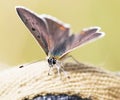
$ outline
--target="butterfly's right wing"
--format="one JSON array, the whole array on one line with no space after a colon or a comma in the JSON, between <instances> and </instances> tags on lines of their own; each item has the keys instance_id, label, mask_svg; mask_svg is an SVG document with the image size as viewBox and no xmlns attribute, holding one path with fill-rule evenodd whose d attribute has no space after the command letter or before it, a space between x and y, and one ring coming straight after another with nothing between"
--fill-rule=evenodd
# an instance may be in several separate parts
<instances>
[{"instance_id":1,"label":"butterfly's right wing","mask_svg":"<svg viewBox=\"0 0 120 100\"><path fill-rule=\"evenodd\" d=\"M66 49L64 53L63 52L62 56L71 51L77 48L78 47L79 47L86 44L87 43L91 42L95 40L104 36L105 35L104 32L100 32L99 29L100 31L100 27L91 27L86 29L85 29L81 32L79 33L81 34L74 34L70 36L67 40L65 44L66 44Z\"/></svg>"},{"instance_id":2,"label":"butterfly's right wing","mask_svg":"<svg viewBox=\"0 0 120 100\"><path fill-rule=\"evenodd\" d=\"M19 16L23 22L27 27L36 39L43 49L45 52L47 56L49 52L49 50L50 42L48 41L49 39L48 31L47 26L45 20L41 18L36 14L35 14L29 10L25 9L27 8L20 7L16 7L16 10Z\"/></svg>"},{"instance_id":3,"label":"butterfly's right wing","mask_svg":"<svg viewBox=\"0 0 120 100\"><path fill-rule=\"evenodd\" d=\"M87 43L97 39L105 35L104 34L103 32L99 32L100 28L98 27L91 27L93 28L89 28L84 30L79 34L72 34L72 35L68 37L69 38L53 50L53 55L57 56L61 56L59 57L61 58L66 54L75 49L78 47L79 47Z\"/></svg>"}]
</instances>

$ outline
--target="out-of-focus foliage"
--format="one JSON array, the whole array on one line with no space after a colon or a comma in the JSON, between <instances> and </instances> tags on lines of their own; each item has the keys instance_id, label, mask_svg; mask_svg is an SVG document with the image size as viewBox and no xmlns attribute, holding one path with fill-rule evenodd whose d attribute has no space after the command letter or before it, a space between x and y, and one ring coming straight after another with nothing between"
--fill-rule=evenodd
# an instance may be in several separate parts
<instances>
[{"instance_id":1,"label":"out-of-focus foliage","mask_svg":"<svg viewBox=\"0 0 120 100\"><path fill-rule=\"evenodd\" d=\"M56 17L66 23L70 23L72 30L72 32L79 32L84 28L92 26L100 26L102 29L106 34L107 35L103 38L85 46L75 50L71 53L75 58L81 62L84 62L101 66L111 70L120 70L120 57L119 55L120 49L120 1L118 0L112 0L108 1L102 0L1 0L0 3L0 62L5 63L10 65L14 65L31 62L38 60L46 59L45 58L46 56L39 45L36 42L28 30L24 25L17 15L15 11L15 6L24 6L32 10L37 13L41 14L45 13L53 16Z\"/></svg>"}]
</instances>

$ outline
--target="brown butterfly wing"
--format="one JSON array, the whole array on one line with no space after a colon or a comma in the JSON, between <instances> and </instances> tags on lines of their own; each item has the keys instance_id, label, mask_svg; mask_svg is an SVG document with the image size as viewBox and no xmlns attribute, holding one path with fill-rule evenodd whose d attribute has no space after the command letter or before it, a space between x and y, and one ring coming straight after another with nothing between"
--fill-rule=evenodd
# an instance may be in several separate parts
<instances>
[{"instance_id":1,"label":"brown butterfly wing","mask_svg":"<svg viewBox=\"0 0 120 100\"><path fill-rule=\"evenodd\" d=\"M78 47L90 41L102 36L104 34L101 32L97 32L98 28L92 28L82 31L81 34L73 35L69 36L69 31L70 31L69 27L67 27L63 24L58 21L52 20L55 19L47 16L41 17L24 8L20 7L17 7L16 9L18 14L24 23L28 28L36 39L37 39L38 42L42 47L46 54L47 56L49 52L52 56L60 56L60 57L64 56L64 55L77 47Z\"/></svg>"},{"instance_id":2,"label":"brown butterfly wing","mask_svg":"<svg viewBox=\"0 0 120 100\"><path fill-rule=\"evenodd\" d=\"M46 20L48 27L49 35L51 40L52 38L53 42L50 48L51 48L50 53L53 52L53 48L54 49L69 37L69 33L71 32L69 32L70 30L69 26L59 21L55 18L50 16L44 16L45 21Z\"/></svg>"},{"instance_id":3,"label":"brown butterfly wing","mask_svg":"<svg viewBox=\"0 0 120 100\"><path fill-rule=\"evenodd\" d=\"M60 56L60 58L69 52L78 47L81 46L86 43L96 39L102 36L103 36L103 32L98 32L99 28L95 27L91 28L90 28L81 32L80 34L74 34L68 37L69 38L57 47L54 49L52 53L54 54L52 55L59 56Z\"/></svg>"},{"instance_id":4,"label":"brown butterfly wing","mask_svg":"<svg viewBox=\"0 0 120 100\"><path fill-rule=\"evenodd\" d=\"M43 49L45 52L47 56L49 51L50 45L50 44L48 40L49 40L49 36L48 31L46 24L47 23L43 20L45 19L40 18L40 17L29 10L26 9L22 7L17 7L16 9L19 16L23 22L27 27L36 39Z\"/></svg>"}]
</instances>

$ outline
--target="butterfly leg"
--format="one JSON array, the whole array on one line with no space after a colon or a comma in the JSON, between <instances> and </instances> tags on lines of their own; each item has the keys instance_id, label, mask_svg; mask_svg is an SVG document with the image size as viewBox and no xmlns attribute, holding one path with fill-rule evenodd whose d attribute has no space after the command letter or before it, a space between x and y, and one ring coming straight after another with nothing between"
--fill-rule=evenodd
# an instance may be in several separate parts
<instances>
[{"instance_id":1,"label":"butterfly leg","mask_svg":"<svg viewBox=\"0 0 120 100\"><path fill-rule=\"evenodd\" d=\"M62 61L64 61L68 59L69 58L71 58L75 63L80 64L73 56L69 55L65 56L63 59L62 57Z\"/></svg>"},{"instance_id":2,"label":"butterfly leg","mask_svg":"<svg viewBox=\"0 0 120 100\"><path fill-rule=\"evenodd\" d=\"M52 69L53 66L48 66L50 67L48 72L48 76L51 75L50 73Z\"/></svg>"},{"instance_id":3,"label":"butterfly leg","mask_svg":"<svg viewBox=\"0 0 120 100\"><path fill-rule=\"evenodd\" d=\"M70 78L67 73L64 69L64 64L63 66L62 62L59 61L57 64L57 67L58 65L61 70L62 72L63 70L64 75L68 78Z\"/></svg>"},{"instance_id":4,"label":"butterfly leg","mask_svg":"<svg viewBox=\"0 0 120 100\"><path fill-rule=\"evenodd\" d=\"M57 64L54 66L57 68L59 79L60 77L60 66L61 65Z\"/></svg>"},{"instance_id":5,"label":"butterfly leg","mask_svg":"<svg viewBox=\"0 0 120 100\"><path fill-rule=\"evenodd\" d=\"M71 77L69 76L68 76L67 72L63 69L64 67L62 63L60 64L62 64L61 69L66 77L69 78Z\"/></svg>"}]
</instances>

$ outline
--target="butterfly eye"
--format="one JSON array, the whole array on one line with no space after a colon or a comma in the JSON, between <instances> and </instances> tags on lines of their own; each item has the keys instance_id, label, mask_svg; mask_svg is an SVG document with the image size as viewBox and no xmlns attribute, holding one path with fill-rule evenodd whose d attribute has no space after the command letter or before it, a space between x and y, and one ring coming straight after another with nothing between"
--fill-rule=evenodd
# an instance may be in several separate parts
<instances>
[{"instance_id":1,"label":"butterfly eye","mask_svg":"<svg viewBox=\"0 0 120 100\"><path fill-rule=\"evenodd\" d=\"M50 59L48 59L48 63L50 63Z\"/></svg>"},{"instance_id":2,"label":"butterfly eye","mask_svg":"<svg viewBox=\"0 0 120 100\"><path fill-rule=\"evenodd\" d=\"M48 60L49 65L52 65L52 59L50 57Z\"/></svg>"},{"instance_id":3,"label":"butterfly eye","mask_svg":"<svg viewBox=\"0 0 120 100\"><path fill-rule=\"evenodd\" d=\"M53 64L56 64L56 59L53 59Z\"/></svg>"}]
</instances>

